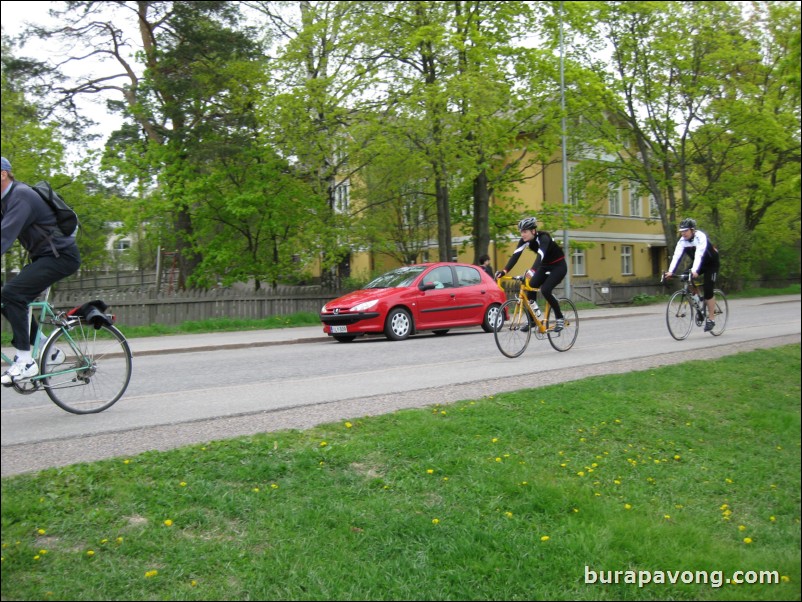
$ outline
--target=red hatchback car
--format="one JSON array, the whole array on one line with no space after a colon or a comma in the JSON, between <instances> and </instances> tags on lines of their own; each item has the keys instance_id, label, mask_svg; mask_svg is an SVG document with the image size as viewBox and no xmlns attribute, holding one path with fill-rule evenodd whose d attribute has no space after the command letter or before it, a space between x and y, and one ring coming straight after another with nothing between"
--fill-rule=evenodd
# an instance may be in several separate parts
<instances>
[{"instance_id":1,"label":"red hatchback car","mask_svg":"<svg viewBox=\"0 0 802 602\"><path fill-rule=\"evenodd\" d=\"M480 326L487 332L491 332L501 304L506 300L506 296L493 279L479 267L467 264L443 262L414 265L397 268L376 278L362 289L345 295L325 304L320 315L326 333L341 342L349 342L364 334L384 334L389 340L403 340L421 331L432 331L439 336L456 327Z\"/></svg>"}]
</instances>

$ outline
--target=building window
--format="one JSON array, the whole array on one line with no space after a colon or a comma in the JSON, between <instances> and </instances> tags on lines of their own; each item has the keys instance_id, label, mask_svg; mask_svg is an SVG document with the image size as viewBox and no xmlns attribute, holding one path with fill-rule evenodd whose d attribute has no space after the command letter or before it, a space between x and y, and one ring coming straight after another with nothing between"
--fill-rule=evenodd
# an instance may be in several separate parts
<instances>
[{"instance_id":1,"label":"building window","mask_svg":"<svg viewBox=\"0 0 802 602\"><path fill-rule=\"evenodd\" d=\"M608 188L609 210L610 215L622 215L621 198L621 187L619 183L610 183Z\"/></svg>"},{"instance_id":2,"label":"building window","mask_svg":"<svg viewBox=\"0 0 802 602\"><path fill-rule=\"evenodd\" d=\"M569 204L576 206L580 204L582 193L582 182L577 180L574 176L575 165L570 165L568 172L568 190Z\"/></svg>"},{"instance_id":3,"label":"building window","mask_svg":"<svg viewBox=\"0 0 802 602\"><path fill-rule=\"evenodd\" d=\"M642 205L641 200L641 193L640 188L635 182L631 182L629 190L630 194L630 215L633 217L641 217L642 214L641 209Z\"/></svg>"},{"instance_id":4,"label":"building window","mask_svg":"<svg viewBox=\"0 0 802 602\"><path fill-rule=\"evenodd\" d=\"M648 203L649 201L649 211L650 217L654 218L659 217L659 212L656 200L654 196L650 193Z\"/></svg>"},{"instance_id":5,"label":"building window","mask_svg":"<svg viewBox=\"0 0 802 602\"><path fill-rule=\"evenodd\" d=\"M586 264L585 251L580 249L576 249L572 251L571 256L572 274L575 276L586 276Z\"/></svg>"},{"instance_id":6,"label":"building window","mask_svg":"<svg viewBox=\"0 0 802 602\"><path fill-rule=\"evenodd\" d=\"M344 180L336 185L334 192L335 212L341 214L348 214L350 195L350 186L348 180Z\"/></svg>"},{"instance_id":7,"label":"building window","mask_svg":"<svg viewBox=\"0 0 802 602\"><path fill-rule=\"evenodd\" d=\"M633 275L633 247L630 245L622 245L621 252L621 269L622 275Z\"/></svg>"},{"instance_id":8,"label":"building window","mask_svg":"<svg viewBox=\"0 0 802 602\"><path fill-rule=\"evenodd\" d=\"M131 248L131 239L120 239L114 242L114 250L118 252L125 252Z\"/></svg>"}]
</instances>

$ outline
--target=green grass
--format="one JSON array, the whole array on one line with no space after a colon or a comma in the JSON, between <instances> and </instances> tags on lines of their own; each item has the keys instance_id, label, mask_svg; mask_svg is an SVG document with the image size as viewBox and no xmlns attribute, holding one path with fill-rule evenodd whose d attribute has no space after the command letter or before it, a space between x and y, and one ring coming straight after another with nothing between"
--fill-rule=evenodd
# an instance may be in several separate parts
<instances>
[{"instance_id":1,"label":"green grass","mask_svg":"<svg viewBox=\"0 0 802 602\"><path fill-rule=\"evenodd\" d=\"M795 345L622 375L607 376L440 406L356 419L306 430L277 432L2 479L2 600L231 600L254 599L333 600L585 600L800 600L800 345ZM620 571L704 571L726 579L738 571L776 571L781 583L755 585L584 583L588 571Z\"/></svg>"}]
</instances>

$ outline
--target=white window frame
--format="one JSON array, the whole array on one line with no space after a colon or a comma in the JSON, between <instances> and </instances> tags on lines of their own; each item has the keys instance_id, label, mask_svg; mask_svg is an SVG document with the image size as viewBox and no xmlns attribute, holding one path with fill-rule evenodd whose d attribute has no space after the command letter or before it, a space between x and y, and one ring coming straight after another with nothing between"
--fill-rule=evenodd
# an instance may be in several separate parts
<instances>
[{"instance_id":1,"label":"white window frame","mask_svg":"<svg viewBox=\"0 0 802 602\"><path fill-rule=\"evenodd\" d=\"M584 249L574 249L571 253L571 258L572 276L587 276L586 267L586 257Z\"/></svg>"},{"instance_id":2,"label":"white window frame","mask_svg":"<svg viewBox=\"0 0 802 602\"><path fill-rule=\"evenodd\" d=\"M631 245L621 245L621 271L622 275L634 275L634 247Z\"/></svg>"},{"instance_id":3,"label":"white window frame","mask_svg":"<svg viewBox=\"0 0 802 602\"><path fill-rule=\"evenodd\" d=\"M640 187L637 183L631 182L629 187L630 201L630 216L635 217L642 217L642 201Z\"/></svg>"},{"instance_id":4,"label":"white window frame","mask_svg":"<svg viewBox=\"0 0 802 602\"><path fill-rule=\"evenodd\" d=\"M622 215L621 198L622 198L621 189L621 183L610 183L608 186L608 207L610 215Z\"/></svg>"}]
</instances>

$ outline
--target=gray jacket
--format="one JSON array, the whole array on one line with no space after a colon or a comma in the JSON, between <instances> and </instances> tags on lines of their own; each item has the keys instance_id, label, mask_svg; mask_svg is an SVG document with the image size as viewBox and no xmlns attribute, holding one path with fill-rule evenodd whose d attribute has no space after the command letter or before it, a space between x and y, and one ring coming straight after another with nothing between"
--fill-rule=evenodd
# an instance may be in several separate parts
<instances>
[{"instance_id":1,"label":"gray jacket","mask_svg":"<svg viewBox=\"0 0 802 602\"><path fill-rule=\"evenodd\" d=\"M4 255L17 239L30 254L32 259L42 256L58 256L60 251L71 249L78 252L74 236L63 236L57 228L55 213L37 193L23 182L14 181L7 189L2 198L2 243L1 250Z\"/></svg>"}]
</instances>

